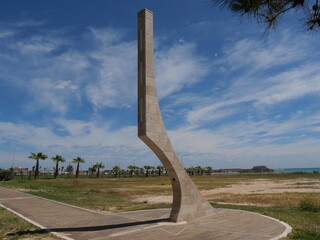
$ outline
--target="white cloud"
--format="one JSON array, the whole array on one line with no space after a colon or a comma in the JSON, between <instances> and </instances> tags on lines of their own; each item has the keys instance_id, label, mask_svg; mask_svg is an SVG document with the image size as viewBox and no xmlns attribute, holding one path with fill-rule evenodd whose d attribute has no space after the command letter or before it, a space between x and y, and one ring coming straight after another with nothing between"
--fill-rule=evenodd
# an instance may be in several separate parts
<instances>
[{"instance_id":1,"label":"white cloud","mask_svg":"<svg viewBox=\"0 0 320 240\"><path fill-rule=\"evenodd\" d=\"M81 100L77 90L79 86L72 84L71 80L55 80L43 78L36 78L31 80L29 88L30 94L32 97L32 101L26 104L26 110L32 112L38 109L44 108L51 107L51 111L58 112L64 114L68 110L69 106L69 101Z\"/></svg>"},{"instance_id":2,"label":"white cloud","mask_svg":"<svg viewBox=\"0 0 320 240\"><path fill-rule=\"evenodd\" d=\"M1 78L9 84L18 88L25 90L28 96L32 96L30 101L25 101L27 111L32 112L42 109L47 108L56 113L66 114L74 102L86 98L93 106L95 110L111 107L116 108L130 108L136 100L136 63L137 59L136 52L136 42L125 38L126 31L112 28L98 28L90 27L88 33L77 38L69 38L65 30L56 31L52 30L40 30L35 34L18 35L11 41L0 42L0 62ZM155 54L156 75L160 98L166 97L194 83L201 81L209 70L209 65L207 60L196 53L196 45L191 43L181 42L181 44L159 48ZM11 24L9 30L21 32L23 28L42 26L45 22L26 21L19 23Z\"/></svg>"},{"instance_id":3,"label":"white cloud","mask_svg":"<svg viewBox=\"0 0 320 240\"><path fill-rule=\"evenodd\" d=\"M222 76L227 79L219 80L225 82L220 91L212 90L212 96L209 98L201 93L198 97L203 98L202 102L199 100L194 103L189 102L192 106L185 116L188 123L194 126L200 126L205 123L212 122L241 113L246 115L251 111L255 114L265 108L271 107L276 108L285 102L300 99L309 96L319 97L320 87L320 71L320 63L311 47L305 37L300 37L292 38L292 33L284 32L280 37L276 37L265 40L244 39L234 43L234 45L229 45L229 50L225 50L224 55L218 60L214 62L214 70L228 67L228 73L218 74L216 76L212 74L209 78L218 78ZM186 99L185 94L181 98ZM191 94L191 98L196 97Z\"/></svg>"},{"instance_id":4,"label":"white cloud","mask_svg":"<svg viewBox=\"0 0 320 240\"><path fill-rule=\"evenodd\" d=\"M115 130L110 128L110 124L93 121L89 121L69 120L60 118L55 120L55 124L44 126L37 126L25 123L21 124L9 122L0 122L0 130L1 142L0 147L15 143L16 148L15 157L15 163L23 167L31 167L32 162L26 158L30 152L43 152L51 156L58 154L63 156L70 162L75 156L80 156L86 159L88 162L81 167L86 168L90 166L91 162L104 161L108 168L117 164L125 167L132 163L133 158L137 159L136 164L143 165L143 161L149 161L154 158L150 150L141 142L136 135L136 126L128 126ZM11 158L7 160L11 153L9 149L6 153L0 153L1 160L0 167L5 168L11 166ZM52 161L44 161L41 165L50 166Z\"/></svg>"},{"instance_id":5,"label":"white cloud","mask_svg":"<svg viewBox=\"0 0 320 240\"><path fill-rule=\"evenodd\" d=\"M258 40L250 38L242 39L227 45L223 49L223 54L220 60L215 61L215 64L222 65L225 69L227 66L227 71L233 71L242 68L248 69L251 73L283 65L309 57L305 49L308 49L308 38L303 36L296 37L290 31L285 31L280 34L266 39L262 39Z\"/></svg>"},{"instance_id":6,"label":"white cloud","mask_svg":"<svg viewBox=\"0 0 320 240\"><path fill-rule=\"evenodd\" d=\"M246 168L261 164L271 167L303 167L307 165L317 166L320 152L319 146L320 140L311 138L307 139L303 138L296 138L293 142L289 141L281 144L261 140L256 137L258 131L267 129L262 122L252 129L248 123L239 123L234 126L228 125L223 127L218 130L200 129L179 129L169 132L174 146L179 155L183 155L187 166L204 165L211 165L218 168L229 167L239 167ZM267 124L272 127L277 126L277 123Z\"/></svg>"},{"instance_id":7,"label":"white cloud","mask_svg":"<svg viewBox=\"0 0 320 240\"><path fill-rule=\"evenodd\" d=\"M196 45L189 43L182 43L165 49L159 49L155 54L155 62L157 85L158 90L160 98L163 98L175 92L175 93L185 87L197 82L202 81L204 76L208 73L210 65L208 63L206 59L196 54Z\"/></svg>"},{"instance_id":8,"label":"white cloud","mask_svg":"<svg viewBox=\"0 0 320 240\"><path fill-rule=\"evenodd\" d=\"M38 35L34 35L30 37L30 38L18 41L14 44L11 45L11 48L17 49L21 54L32 55L43 54L48 53L54 50L61 45L65 43L65 40L58 38L55 36Z\"/></svg>"},{"instance_id":9,"label":"white cloud","mask_svg":"<svg viewBox=\"0 0 320 240\"><path fill-rule=\"evenodd\" d=\"M319 94L320 90L320 74L318 70L320 67L320 62L310 64L306 65L302 65L289 71L285 71L273 77L265 79L265 82L270 82L270 88L262 90L253 94L253 99L256 99L259 103L270 104L275 104L281 102L299 98L307 95L314 94Z\"/></svg>"},{"instance_id":10,"label":"white cloud","mask_svg":"<svg viewBox=\"0 0 320 240\"><path fill-rule=\"evenodd\" d=\"M223 148L229 147L235 144L235 140L231 138L227 137L208 129L199 129L197 130L185 128L179 128L181 129L173 130L169 131L169 134L175 147L178 152L191 153L206 154L210 153L211 154L217 154L221 153ZM217 149L221 149L218 152Z\"/></svg>"},{"instance_id":11,"label":"white cloud","mask_svg":"<svg viewBox=\"0 0 320 240\"><path fill-rule=\"evenodd\" d=\"M204 123L210 122L214 122L216 121L238 113L240 109L237 109L233 107L227 107L227 105L231 105L232 102L225 102L221 104L214 104L196 109L187 113L187 119L188 123L195 127L200 126Z\"/></svg>"},{"instance_id":12,"label":"white cloud","mask_svg":"<svg viewBox=\"0 0 320 240\"><path fill-rule=\"evenodd\" d=\"M295 166L299 166L298 157L308 159L308 163L316 165L320 151L319 146L319 139L306 138L302 137L284 143L280 145L271 141L265 141L271 137L294 132L297 126L306 132L313 129L316 124L320 125L320 114L305 119L301 116L296 116L286 122L277 122L263 121L255 123L242 122L226 125L214 130L182 128L168 131L172 142L179 156L183 155L186 166L207 164L219 167L231 166L250 167L260 162L271 167L286 166L279 162L274 161L280 159L287 163L294 158L297 162ZM54 124L50 126L36 126L29 124L18 124L7 122L0 122L0 133L4 142L15 142L18 148L23 145L26 149L25 156L31 151L41 151L53 155L58 153L71 158L77 155L84 156L91 159L108 159L112 161L116 159L121 159L124 166L129 161L135 158L140 159L139 165L154 158L151 152L136 136L136 126L129 126L114 130L109 122L70 120L60 118L54 120ZM115 164L108 162L109 165Z\"/></svg>"},{"instance_id":13,"label":"white cloud","mask_svg":"<svg viewBox=\"0 0 320 240\"><path fill-rule=\"evenodd\" d=\"M97 108L110 107L119 107L124 105L129 106L136 97L136 63L137 59L136 52L136 41L126 41L122 40L120 32L109 29L99 30L91 28L94 38L98 44L98 48L91 54L91 58L95 59L98 63L98 68L96 69L98 73L98 79L90 84L86 87L86 92L89 99ZM209 65L205 59L195 53L195 45L188 43L179 44L156 50L155 55L155 62L157 85L160 99L180 90L185 87L202 80L204 76L208 73Z\"/></svg>"},{"instance_id":14,"label":"white cloud","mask_svg":"<svg viewBox=\"0 0 320 240\"><path fill-rule=\"evenodd\" d=\"M169 132L176 150L198 160L198 166L207 159L215 159L223 167L224 161L246 167L258 159L264 161L283 158L287 160L305 155L310 163L315 162L319 154L319 139L307 135L319 132L320 114L314 110L315 103L309 100L310 109L300 107L306 112L298 112L298 107L289 114L276 110L277 117L267 111L276 109L286 102L312 96L315 101L319 100L320 82L320 63L312 49L302 36L294 38L287 31L282 36L265 41L250 39L241 40L231 45L216 57L212 56L214 63L209 63L208 59L197 54L197 45L180 40L180 44L156 48L156 76L160 99L169 98L176 102L163 106L169 112L173 112L182 124ZM136 41L126 40L124 31L112 29L99 29L91 27L89 35L81 36L76 40L60 35L41 33L9 42L5 39L14 33L3 33L0 43L0 61L1 79L26 91L27 98L25 104L30 113L42 108L59 114L52 122L37 126L33 124L6 122L0 122L1 145L13 141L31 151L47 151L51 154L83 154L94 159L100 158L109 159L113 157L131 159L135 157L145 159L152 156L151 152L136 136L136 126L120 121L117 129L109 122L98 121L92 118L92 112L88 111L88 115L91 120L67 119L63 118L73 106L87 100L98 110L111 107L118 108L130 108L136 100ZM201 81L221 82L226 79L222 87L215 85L215 89L208 89L209 84L205 84L205 91L186 93L183 89ZM214 72L224 67L228 72ZM97 120L102 116L96 111ZM221 122L226 118L229 122Z\"/></svg>"},{"instance_id":15,"label":"white cloud","mask_svg":"<svg viewBox=\"0 0 320 240\"><path fill-rule=\"evenodd\" d=\"M96 79L93 79L86 87L86 94L88 98L96 108L113 107L120 107L123 105L129 105L134 98L136 91L135 92L136 78L136 42L127 42L120 39L120 33L109 29L101 30L94 29L92 28L93 35L98 45L94 52L90 53L90 57L96 61L96 65L95 69L96 73Z\"/></svg>"},{"instance_id":16,"label":"white cloud","mask_svg":"<svg viewBox=\"0 0 320 240\"><path fill-rule=\"evenodd\" d=\"M136 127L130 126L124 127L117 130L110 129L110 123L89 122L76 120L56 119L54 124L50 126L36 126L29 124L17 124L9 122L0 122L0 135L7 141L13 141L20 145L31 147L40 151L64 151L64 153L89 151L91 153L105 151L105 153L108 149L110 154L122 146L128 149L142 150L145 149L143 145L136 135Z\"/></svg>"},{"instance_id":17,"label":"white cloud","mask_svg":"<svg viewBox=\"0 0 320 240\"><path fill-rule=\"evenodd\" d=\"M15 33L15 31L11 30L1 30L0 28L0 39L3 38L5 38L13 36Z\"/></svg>"},{"instance_id":18,"label":"white cloud","mask_svg":"<svg viewBox=\"0 0 320 240\"><path fill-rule=\"evenodd\" d=\"M32 27L36 27L44 25L47 22L44 20L39 21L31 20L30 19L28 20L19 21L8 25L10 26L18 28Z\"/></svg>"},{"instance_id":19,"label":"white cloud","mask_svg":"<svg viewBox=\"0 0 320 240\"><path fill-rule=\"evenodd\" d=\"M110 47L117 44L117 42L122 41L122 39L124 36L124 32L120 30L112 28L100 28L89 27L89 31L91 32L91 36L92 36L95 42L95 44L98 44L104 48L105 47L109 48Z\"/></svg>"},{"instance_id":20,"label":"white cloud","mask_svg":"<svg viewBox=\"0 0 320 240\"><path fill-rule=\"evenodd\" d=\"M0 42L1 49L0 60L1 79L14 87L26 93L25 101L22 103L27 112L32 112L45 108L53 112L64 114L69 110L71 104L81 99L81 83L87 76L87 69L89 66L89 62L87 58L83 53L71 48L65 49L65 45L69 43L69 38L62 36L61 32L40 31L35 35L28 36L23 37L19 36L11 40Z\"/></svg>"}]
</instances>

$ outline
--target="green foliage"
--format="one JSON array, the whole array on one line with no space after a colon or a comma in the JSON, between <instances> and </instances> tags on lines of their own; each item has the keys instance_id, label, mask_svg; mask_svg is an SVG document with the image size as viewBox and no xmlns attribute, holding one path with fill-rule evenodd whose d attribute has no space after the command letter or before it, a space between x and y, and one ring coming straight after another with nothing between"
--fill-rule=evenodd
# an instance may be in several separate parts
<instances>
[{"instance_id":1,"label":"green foliage","mask_svg":"<svg viewBox=\"0 0 320 240\"><path fill-rule=\"evenodd\" d=\"M66 168L66 171L69 173L73 172L74 168L70 163Z\"/></svg>"},{"instance_id":2,"label":"green foliage","mask_svg":"<svg viewBox=\"0 0 320 240\"><path fill-rule=\"evenodd\" d=\"M57 155L51 158L55 163L56 161L55 173L54 171L54 176L56 179L59 173L59 162L64 162L66 161L61 155Z\"/></svg>"},{"instance_id":3,"label":"green foliage","mask_svg":"<svg viewBox=\"0 0 320 240\"><path fill-rule=\"evenodd\" d=\"M150 171L153 167L149 165L145 165L144 168L145 170L146 168L146 177L150 176L149 175L149 169Z\"/></svg>"},{"instance_id":4,"label":"green foliage","mask_svg":"<svg viewBox=\"0 0 320 240\"><path fill-rule=\"evenodd\" d=\"M57 155L51 158L54 162L65 162L65 160L61 155Z\"/></svg>"},{"instance_id":5,"label":"green foliage","mask_svg":"<svg viewBox=\"0 0 320 240\"><path fill-rule=\"evenodd\" d=\"M76 178L78 178L79 174L80 167L80 163L85 163L85 160L80 157L76 157L78 158L74 158L72 162L72 163L76 163L77 164L76 173Z\"/></svg>"},{"instance_id":6,"label":"green foliage","mask_svg":"<svg viewBox=\"0 0 320 240\"><path fill-rule=\"evenodd\" d=\"M112 170L114 174L115 178L119 177L117 176L121 174L120 173L121 167L116 165L117 166L114 166Z\"/></svg>"},{"instance_id":7,"label":"green foliage","mask_svg":"<svg viewBox=\"0 0 320 240\"><path fill-rule=\"evenodd\" d=\"M316 212L320 211L320 207L318 203L315 201L311 199L307 198L306 198L300 201L300 208L305 211L309 211Z\"/></svg>"},{"instance_id":8,"label":"green foliage","mask_svg":"<svg viewBox=\"0 0 320 240\"><path fill-rule=\"evenodd\" d=\"M78 158L74 158L72 162L75 163L85 163L85 160L80 157L76 157Z\"/></svg>"},{"instance_id":9,"label":"green foliage","mask_svg":"<svg viewBox=\"0 0 320 240\"><path fill-rule=\"evenodd\" d=\"M36 180L39 174L39 160L44 160L48 158L48 156L47 155L42 153L43 152L36 153L32 153L31 151L30 155L31 154L28 158L36 160L35 172L34 173L34 177ZM34 170L34 166L32 170L33 172Z\"/></svg>"},{"instance_id":10,"label":"green foliage","mask_svg":"<svg viewBox=\"0 0 320 240\"><path fill-rule=\"evenodd\" d=\"M44 160L48 158L46 154L44 154L41 152L37 153L30 153L31 155L27 158L38 160Z\"/></svg>"},{"instance_id":11,"label":"green foliage","mask_svg":"<svg viewBox=\"0 0 320 240\"><path fill-rule=\"evenodd\" d=\"M241 15L255 18L259 23L263 23L267 24L267 29L269 30L275 28L280 18L285 14L290 11L295 12L302 12L304 15L304 20L308 30L320 30L320 5L318 0L281 0L283 1L275 0L211 0L212 5L218 5L222 7L226 7L233 12Z\"/></svg>"},{"instance_id":12,"label":"green foliage","mask_svg":"<svg viewBox=\"0 0 320 240\"><path fill-rule=\"evenodd\" d=\"M294 233L291 237L292 239L297 240L319 240L320 238L320 234L316 233L318 232L312 231L301 231Z\"/></svg>"},{"instance_id":13,"label":"green foliage","mask_svg":"<svg viewBox=\"0 0 320 240\"><path fill-rule=\"evenodd\" d=\"M105 168L105 166L101 161L100 163L96 163L94 166L96 169Z\"/></svg>"},{"instance_id":14,"label":"green foliage","mask_svg":"<svg viewBox=\"0 0 320 240\"><path fill-rule=\"evenodd\" d=\"M299 171L291 173L294 174L300 174L298 175L305 174L309 174L306 172Z\"/></svg>"},{"instance_id":15,"label":"green foliage","mask_svg":"<svg viewBox=\"0 0 320 240\"><path fill-rule=\"evenodd\" d=\"M0 181L8 181L14 178L14 173L12 169L5 170L1 170L0 168Z\"/></svg>"},{"instance_id":16,"label":"green foliage","mask_svg":"<svg viewBox=\"0 0 320 240\"><path fill-rule=\"evenodd\" d=\"M155 168L158 170L158 176L161 176L162 171L165 169L163 165L159 165Z\"/></svg>"},{"instance_id":17,"label":"green foliage","mask_svg":"<svg viewBox=\"0 0 320 240\"><path fill-rule=\"evenodd\" d=\"M88 168L88 171L92 174L96 172L96 170L97 170L95 165L93 165L93 166Z\"/></svg>"},{"instance_id":18,"label":"green foliage","mask_svg":"<svg viewBox=\"0 0 320 240\"><path fill-rule=\"evenodd\" d=\"M134 165L130 165L127 167L130 171L130 177L132 178L133 177L133 173L140 168Z\"/></svg>"},{"instance_id":19,"label":"green foliage","mask_svg":"<svg viewBox=\"0 0 320 240\"><path fill-rule=\"evenodd\" d=\"M100 163L96 163L93 167L95 167L95 168L97 171L97 177L101 176L100 175L100 169L106 168L105 167L105 166L101 161Z\"/></svg>"}]
</instances>

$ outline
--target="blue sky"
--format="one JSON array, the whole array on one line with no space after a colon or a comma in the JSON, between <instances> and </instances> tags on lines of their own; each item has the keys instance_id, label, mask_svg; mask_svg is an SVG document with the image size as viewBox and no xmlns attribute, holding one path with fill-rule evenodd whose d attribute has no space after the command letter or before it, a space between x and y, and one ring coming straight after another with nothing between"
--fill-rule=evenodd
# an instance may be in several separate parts
<instances>
[{"instance_id":1,"label":"blue sky","mask_svg":"<svg viewBox=\"0 0 320 240\"><path fill-rule=\"evenodd\" d=\"M27 158L30 152L45 152L49 157L60 154L69 162L78 155L86 159L83 169L97 162L102 162L109 168L117 164L124 168L131 164L139 165L160 165L159 159L137 138L136 121L136 43L136 13L143 8L148 8L154 12L155 55L156 77L161 109L168 132L178 155L186 167L202 165L217 168L230 168L234 167L249 168L256 165L264 165L274 168L297 167L320 167L320 65L319 34L305 33L298 19L290 15L279 25L277 30L265 36L263 27L258 27L254 21L244 20L239 23L239 18L227 11L208 7L208 1L187 0L137 1L125 0L65 1L59 0L33 1L14 0L0 2L0 169L13 165L32 168L34 161ZM52 168L53 162L49 159L40 163L42 167Z\"/></svg>"}]
</instances>

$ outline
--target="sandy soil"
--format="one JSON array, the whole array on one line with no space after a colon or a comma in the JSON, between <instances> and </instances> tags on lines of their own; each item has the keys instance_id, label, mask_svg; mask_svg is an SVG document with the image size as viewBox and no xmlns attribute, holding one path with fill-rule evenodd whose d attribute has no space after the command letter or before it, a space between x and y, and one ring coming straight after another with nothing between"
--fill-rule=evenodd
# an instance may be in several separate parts
<instances>
[{"instance_id":1,"label":"sandy soil","mask_svg":"<svg viewBox=\"0 0 320 240\"><path fill-rule=\"evenodd\" d=\"M320 193L320 180L301 178L301 179L273 181L265 179L259 179L254 181L234 184L230 185L226 187L207 190L202 190L201 192L206 198L210 200L210 196L218 194L265 194L278 193L293 192L302 193L313 192ZM160 203L172 203L172 196L165 196L143 196L136 199L136 201L141 202L146 202L151 204Z\"/></svg>"}]
</instances>

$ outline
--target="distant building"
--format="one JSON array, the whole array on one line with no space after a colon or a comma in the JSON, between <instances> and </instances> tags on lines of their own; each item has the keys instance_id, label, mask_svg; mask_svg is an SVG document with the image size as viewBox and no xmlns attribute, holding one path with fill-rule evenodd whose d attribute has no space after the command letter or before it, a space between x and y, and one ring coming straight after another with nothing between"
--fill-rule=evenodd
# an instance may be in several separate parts
<instances>
[{"instance_id":1,"label":"distant building","mask_svg":"<svg viewBox=\"0 0 320 240\"><path fill-rule=\"evenodd\" d=\"M253 172L272 172L275 170L271 169L270 169L265 166L254 166L252 169Z\"/></svg>"},{"instance_id":2,"label":"distant building","mask_svg":"<svg viewBox=\"0 0 320 240\"><path fill-rule=\"evenodd\" d=\"M28 168L21 168L16 166L12 168L14 172L15 175L28 175Z\"/></svg>"},{"instance_id":3,"label":"distant building","mask_svg":"<svg viewBox=\"0 0 320 240\"><path fill-rule=\"evenodd\" d=\"M82 171L80 169L79 174L80 175L88 175L89 173L89 171L84 171L86 170ZM75 174L75 173L74 172L74 174Z\"/></svg>"},{"instance_id":4,"label":"distant building","mask_svg":"<svg viewBox=\"0 0 320 240\"><path fill-rule=\"evenodd\" d=\"M56 171L52 170L44 170L39 172L41 173L39 174L44 175L54 175L54 172Z\"/></svg>"}]
</instances>

